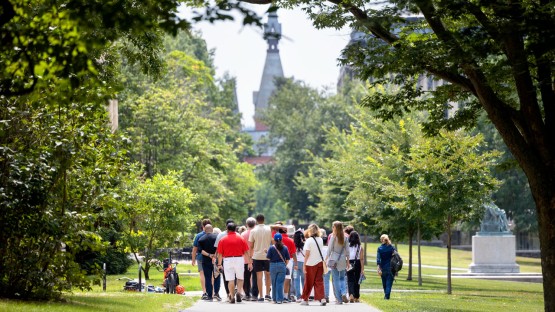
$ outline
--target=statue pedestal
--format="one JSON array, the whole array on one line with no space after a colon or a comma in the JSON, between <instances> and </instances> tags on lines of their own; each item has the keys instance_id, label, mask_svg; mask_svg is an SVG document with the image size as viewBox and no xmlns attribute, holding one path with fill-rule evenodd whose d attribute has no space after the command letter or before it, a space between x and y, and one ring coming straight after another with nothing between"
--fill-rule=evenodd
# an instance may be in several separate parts
<instances>
[{"instance_id":1,"label":"statue pedestal","mask_svg":"<svg viewBox=\"0 0 555 312\"><path fill-rule=\"evenodd\" d=\"M477 235L472 237L472 262L469 267L469 271L472 273L520 273L520 268L518 264L516 264L516 241L514 235Z\"/></svg>"}]
</instances>

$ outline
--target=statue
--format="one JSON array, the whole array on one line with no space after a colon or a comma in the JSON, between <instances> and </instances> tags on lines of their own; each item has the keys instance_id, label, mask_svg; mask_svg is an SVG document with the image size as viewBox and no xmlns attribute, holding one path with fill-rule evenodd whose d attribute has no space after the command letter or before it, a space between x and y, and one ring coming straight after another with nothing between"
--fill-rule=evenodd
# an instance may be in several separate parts
<instances>
[{"instance_id":1,"label":"statue","mask_svg":"<svg viewBox=\"0 0 555 312\"><path fill-rule=\"evenodd\" d=\"M512 234L510 230L505 211L496 206L493 202L484 205L485 209L484 217L481 223L481 227L480 234L484 235L503 235Z\"/></svg>"}]
</instances>

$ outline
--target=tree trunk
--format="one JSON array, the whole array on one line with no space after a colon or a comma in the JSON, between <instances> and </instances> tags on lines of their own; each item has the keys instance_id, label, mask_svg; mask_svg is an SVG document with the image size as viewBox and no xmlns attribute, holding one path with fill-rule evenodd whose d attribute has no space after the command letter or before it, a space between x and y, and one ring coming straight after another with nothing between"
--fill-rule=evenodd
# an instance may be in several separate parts
<instances>
[{"instance_id":1,"label":"tree trunk","mask_svg":"<svg viewBox=\"0 0 555 312\"><path fill-rule=\"evenodd\" d=\"M411 229L409 232L409 254L408 269L408 273L407 280L412 280L412 262L413 256L412 249L413 243L414 231L411 227Z\"/></svg>"},{"instance_id":2,"label":"tree trunk","mask_svg":"<svg viewBox=\"0 0 555 312\"><path fill-rule=\"evenodd\" d=\"M417 237L418 253L418 285L421 286L422 286L422 273L421 250L421 236L420 225L420 221L418 221Z\"/></svg>"},{"instance_id":3,"label":"tree trunk","mask_svg":"<svg viewBox=\"0 0 555 312\"><path fill-rule=\"evenodd\" d=\"M451 241L452 237L451 228L451 224L452 218L451 213L448 214L447 227L447 233L448 237L447 246L447 262L448 260L447 269L447 294L452 294L451 273Z\"/></svg>"},{"instance_id":4,"label":"tree trunk","mask_svg":"<svg viewBox=\"0 0 555 312\"><path fill-rule=\"evenodd\" d=\"M555 174L551 174L550 177L545 177L544 181L537 181L540 179L529 178L531 190L535 201L538 219L541 256L542 273L543 277L544 303L545 311L551 312L555 312L555 296L551 296L555 287Z\"/></svg>"}]
</instances>

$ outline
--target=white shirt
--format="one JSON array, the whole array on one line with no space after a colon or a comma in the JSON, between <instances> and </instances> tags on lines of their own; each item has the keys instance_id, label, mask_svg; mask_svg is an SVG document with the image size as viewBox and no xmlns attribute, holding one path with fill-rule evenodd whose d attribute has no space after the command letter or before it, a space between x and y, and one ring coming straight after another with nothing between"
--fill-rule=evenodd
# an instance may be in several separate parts
<instances>
[{"instance_id":1,"label":"white shirt","mask_svg":"<svg viewBox=\"0 0 555 312\"><path fill-rule=\"evenodd\" d=\"M361 254L361 248L362 246L358 245L360 246L355 246L349 247L349 260L352 260L360 259ZM357 256L357 252L358 250L358 254ZM355 258L356 255L356 259Z\"/></svg>"},{"instance_id":2,"label":"white shirt","mask_svg":"<svg viewBox=\"0 0 555 312\"><path fill-rule=\"evenodd\" d=\"M322 258L325 253L323 242L322 238L318 237L309 237L305 242L304 248L305 258L305 265L310 266L314 266L321 262L322 262ZM306 257L307 251L311 251L307 259ZM318 246L320 248L320 252L319 252ZM320 253L321 251L322 255Z\"/></svg>"}]
</instances>

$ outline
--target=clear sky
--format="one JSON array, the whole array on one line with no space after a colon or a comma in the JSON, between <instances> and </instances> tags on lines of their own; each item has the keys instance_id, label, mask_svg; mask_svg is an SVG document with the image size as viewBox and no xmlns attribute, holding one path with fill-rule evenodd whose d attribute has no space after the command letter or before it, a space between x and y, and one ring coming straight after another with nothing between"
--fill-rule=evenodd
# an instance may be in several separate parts
<instances>
[{"instance_id":1,"label":"clear sky","mask_svg":"<svg viewBox=\"0 0 555 312\"><path fill-rule=\"evenodd\" d=\"M338 31L332 29L316 30L305 14L299 10L294 11L278 9L279 21L282 25L282 32L285 38L281 39L279 45L281 60L285 76L301 80L315 88L327 89L334 94L336 90L336 84L339 73L338 59L341 51L349 41L349 28ZM240 112L243 116L242 122L245 127L254 127L253 114L254 116L253 92L259 89L266 54L267 44L262 37L262 29L254 26L241 26L241 19L234 22L217 22L213 24L202 22L197 24L192 27L202 32L202 36L206 41L209 49L215 49L214 61L219 78L226 72L237 79L237 92ZM263 13L269 6L251 5L258 12ZM185 15L187 9L181 9ZM267 20L265 15L263 22Z\"/></svg>"}]
</instances>

